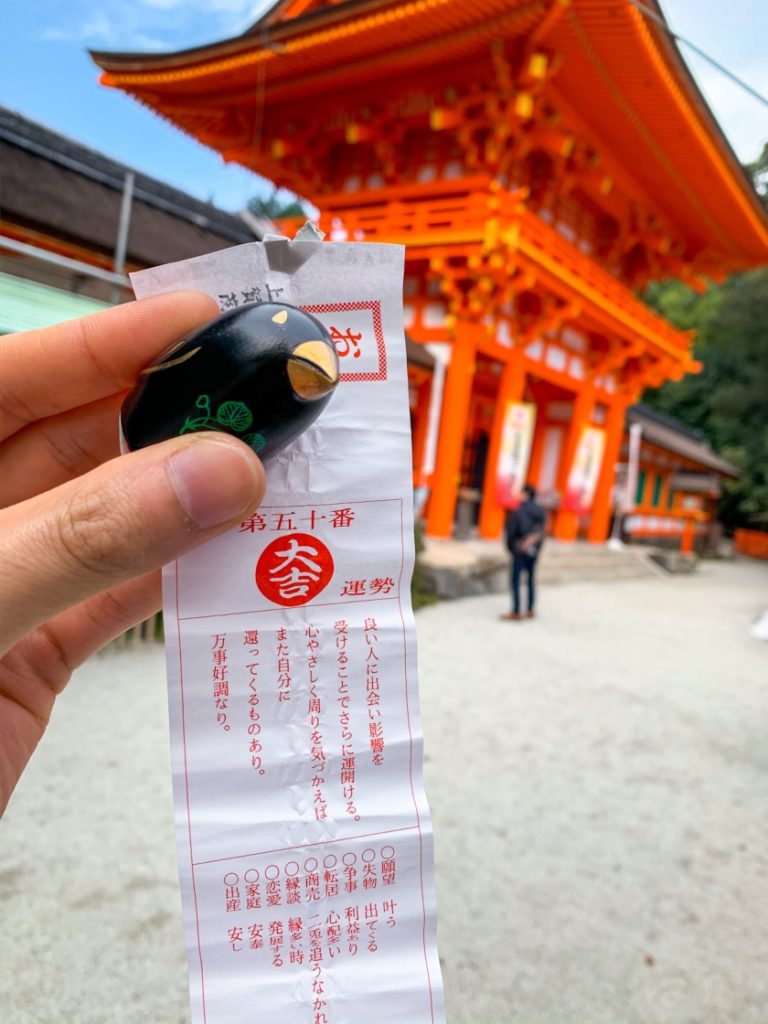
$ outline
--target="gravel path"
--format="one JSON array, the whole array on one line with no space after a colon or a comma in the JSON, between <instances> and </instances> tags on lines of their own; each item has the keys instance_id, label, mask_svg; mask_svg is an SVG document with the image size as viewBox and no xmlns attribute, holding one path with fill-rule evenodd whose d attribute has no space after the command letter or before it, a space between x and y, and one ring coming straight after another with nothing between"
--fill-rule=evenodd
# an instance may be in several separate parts
<instances>
[{"instance_id":1,"label":"gravel path","mask_svg":"<svg viewBox=\"0 0 768 1024\"><path fill-rule=\"evenodd\" d=\"M544 589L540 619L532 622L499 623L503 597L475 598L427 609L418 616L429 795L435 823L440 926L450 1024L767 1024L768 1015L768 645L748 636L748 623L768 601L768 566L708 563L695 577L570 584ZM0 827L0 1019L5 1024L186 1024L186 985L172 824L162 656L159 647L95 658L83 668L60 702L52 724Z\"/></svg>"}]
</instances>

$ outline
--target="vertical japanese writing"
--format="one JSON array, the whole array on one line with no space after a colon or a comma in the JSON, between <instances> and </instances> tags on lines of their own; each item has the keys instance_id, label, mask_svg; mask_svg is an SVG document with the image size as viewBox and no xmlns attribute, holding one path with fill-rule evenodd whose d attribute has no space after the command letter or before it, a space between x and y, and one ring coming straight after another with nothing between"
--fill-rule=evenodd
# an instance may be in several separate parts
<instances>
[{"instance_id":1,"label":"vertical japanese writing","mask_svg":"<svg viewBox=\"0 0 768 1024\"><path fill-rule=\"evenodd\" d=\"M368 931L367 942L367 950L372 953L378 951L378 945L376 939L376 931L378 924L378 905L375 903L369 903L364 907L365 923Z\"/></svg>"},{"instance_id":2,"label":"vertical japanese writing","mask_svg":"<svg viewBox=\"0 0 768 1024\"><path fill-rule=\"evenodd\" d=\"M329 1019L326 1013L327 1003L324 998L325 992L325 983L322 968L322 928L318 925L310 928L310 961L312 965L312 993L313 997L312 1006L312 1024L329 1024Z\"/></svg>"},{"instance_id":3,"label":"vertical japanese writing","mask_svg":"<svg viewBox=\"0 0 768 1024\"><path fill-rule=\"evenodd\" d=\"M324 747L321 726L321 716L322 708L318 683L320 678L318 668L319 630L309 624L305 630L309 694L308 707L310 734L310 749L314 813L316 820L321 821L327 818L327 804L324 793L325 778L327 759Z\"/></svg>"},{"instance_id":4,"label":"vertical japanese writing","mask_svg":"<svg viewBox=\"0 0 768 1024\"><path fill-rule=\"evenodd\" d=\"M248 723L247 727L248 747L251 767L261 775L266 774L263 765L262 753L261 730L260 699L258 691L259 657L259 630L245 630L242 644L248 648L249 661L246 665L246 670L249 674L248 683Z\"/></svg>"},{"instance_id":5,"label":"vertical japanese writing","mask_svg":"<svg viewBox=\"0 0 768 1024\"><path fill-rule=\"evenodd\" d=\"M279 702L286 702L291 700L291 661L286 628L279 628L276 633L277 645L277 685Z\"/></svg>"},{"instance_id":6,"label":"vertical japanese writing","mask_svg":"<svg viewBox=\"0 0 768 1024\"><path fill-rule=\"evenodd\" d=\"M287 905L295 905L301 903L301 880L299 876L299 865L292 861L286 868L285 893L285 900Z\"/></svg>"},{"instance_id":7,"label":"vertical japanese writing","mask_svg":"<svg viewBox=\"0 0 768 1024\"><path fill-rule=\"evenodd\" d=\"M371 751L371 759L373 764L379 766L383 764L384 756L384 735L381 710L379 667L379 657L377 651L378 640L377 625L374 618L365 618L363 631L367 650L366 661L366 697L369 720L369 744Z\"/></svg>"},{"instance_id":8,"label":"vertical japanese writing","mask_svg":"<svg viewBox=\"0 0 768 1024\"><path fill-rule=\"evenodd\" d=\"M328 961L362 953L375 954L380 950L384 929L395 928L397 903L393 897L377 900L372 890L379 884L392 885L395 881L395 848L387 844L378 850L368 846L358 854L348 850L340 857L329 851L321 860L311 855L301 864L295 859L281 864L270 861L261 872L251 865L241 874L233 870L223 874L221 907L225 918L226 943L234 954L246 949L264 956L273 969L308 966L318 983L313 986L315 1013L328 1016L323 969ZM341 879L356 878L355 866L359 866L365 896L359 902L345 894L357 889L356 881L342 886ZM264 910L261 920L253 920L250 912Z\"/></svg>"},{"instance_id":9,"label":"vertical japanese writing","mask_svg":"<svg viewBox=\"0 0 768 1024\"><path fill-rule=\"evenodd\" d=\"M303 932L303 922L301 917L290 917L288 920L288 931L290 944L289 955L289 962L292 964L301 965L304 961L304 955L302 946Z\"/></svg>"},{"instance_id":10,"label":"vertical japanese writing","mask_svg":"<svg viewBox=\"0 0 768 1024\"><path fill-rule=\"evenodd\" d=\"M286 625L245 629L237 635L238 649L233 648L232 634L210 634L211 693L216 725L225 732L234 730L250 773L258 777L270 774L268 737L274 736L281 719L280 705L304 696L296 687L306 679L306 702L296 713L306 716L309 743L305 777L309 783L311 816L321 822L337 811L347 820L360 822L368 777L366 765L382 766L385 758L386 720L383 679L384 649L377 619L371 616L358 619L338 618L328 630L328 679L333 687L324 692L321 659L322 630L312 623L295 632Z\"/></svg>"},{"instance_id":11,"label":"vertical japanese writing","mask_svg":"<svg viewBox=\"0 0 768 1024\"><path fill-rule=\"evenodd\" d=\"M344 867L343 873L344 877L344 891L349 894L354 893L357 889L357 878L356 855L352 853L344 853L342 860Z\"/></svg>"},{"instance_id":12,"label":"vertical japanese writing","mask_svg":"<svg viewBox=\"0 0 768 1024\"><path fill-rule=\"evenodd\" d=\"M350 697L348 675L349 656L347 650L349 639L349 628L346 620L339 620L334 624L337 664L338 694L337 698L341 739L341 751L340 782L346 811L355 821L359 821L360 817L355 801L356 758L351 727Z\"/></svg>"},{"instance_id":13,"label":"vertical japanese writing","mask_svg":"<svg viewBox=\"0 0 768 1024\"><path fill-rule=\"evenodd\" d=\"M212 691L217 723L225 731L230 731L227 715L229 701L228 656L225 634L212 634L213 643L211 648L212 668Z\"/></svg>"},{"instance_id":14,"label":"vertical japanese writing","mask_svg":"<svg viewBox=\"0 0 768 1024\"><path fill-rule=\"evenodd\" d=\"M368 890L376 888L378 883L378 877L376 869L375 856L375 852L372 848L362 851L361 858L363 862L363 889Z\"/></svg>"},{"instance_id":15,"label":"vertical japanese writing","mask_svg":"<svg viewBox=\"0 0 768 1024\"><path fill-rule=\"evenodd\" d=\"M236 873L232 872L224 876L224 900L226 913L234 913L241 911L241 894L239 884L239 877Z\"/></svg>"},{"instance_id":16,"label":"vertical japanese writing","mask_svg":"<svg viewBox=\"0 0 768 1024\"><path fill-rule=\"evenodd\" d=\"M341 927L341 916L337 911L331 910L328 914L325 922L326 926L327 946L329 957L332 959L338 957L341 953L340 945L342 928Z\"/></svg>"},{"instance_id":17,"label":"vertical japanese writing","mask_svg":"<svg viewBox=\"0 0 768 1024\"><path fill-rule=\"evenodd\" d=\"M283 924L281 920L276 920L269 923L269 941L272 954L272 963L273 967L283 967L282 949L284 941Z\"/></svg>"},{"instance_id":18,"label":"vertical japanese writing","mask_svg":"<svg viewBox=\"0 0 768 1024\"><path fill-rule=\"evenodd\" d=\"M282 888L279 869L275 864L271 864L266 867L264 872L266 883L265 887L266 895L266 904L268 908L279 906L282 904Z\"/></svg>"},{"instance_id":19,"label":"vertical japanese writing","mask_svg":"<svg viewBox=\"0 0 768 1024\"><path fill-rule=\"evenodd\" d=\"M345 911L346 931L348 952L353 956L357 955L359 947L358 942L360 934L360 914L358 906L346 906Z\"/></svg>"},{"instance_id":20,"label":"vertical japanese writing","mask_svg":"<svg viewBox=\"0 0 768 1024\"><path fill-rule=\"evenodd\" d=\"M394 885L396 881L396 864L394 847L390 846L384 846L381 851L381 873L383 885Z\"/></svg>"},{"instance_id":21,"label":"vertical japanese writing","mask_svg":"<svg viewBox=\"0 0 768 1024\"><path fill-rule=\"evenodd\" d=\"M243 880L245 885L246 910L260 910L262 905L260 874L257 868L250 868L244 872ZM254 946L251 942L251 948L261 948L261 946ZM251 937L252 941L255 937L252 933ZM261 944L263 945L263 935Z\"/></svg>"}]
</instances>

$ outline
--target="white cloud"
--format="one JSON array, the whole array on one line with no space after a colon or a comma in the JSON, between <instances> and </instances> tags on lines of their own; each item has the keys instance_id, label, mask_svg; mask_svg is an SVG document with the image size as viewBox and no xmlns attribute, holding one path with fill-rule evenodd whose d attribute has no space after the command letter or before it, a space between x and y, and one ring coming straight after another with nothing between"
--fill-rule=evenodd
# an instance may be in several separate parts
<instances>
[{"instance_id":1,"label":"white cloud","mask_svg":"<svg viewBox=\"0 0 768 1024\"><path fill-rule=\"evenodd\" d=\"M141 24L132 24L130 19L125 17L118 7L108 14L100 10L85 18L81 24L65 28L51 26L43 30L41 38L46 41L63 42L79 42L89 44L100 44L115 48L143 50L165 50L174 48L172 37L168 39L162 39L155 35L141 31Z\"/></svg>"},{"instance_id":2,"label":"white cloud","mask_svg":"<svg viewBox=\"0 0 768 1024\"><path fill-rule=\"evenodd\" d=\"M112 23L105 14L99 12L82 23L79 27L71 29L62 29L51 27L44 30L42 38L46 40L71 41L88 40L101 40L109 43L116 38L115 29Z\"/></svg>"},{"instance_id":3,"label":"white cloud","mask_svg":"<svg viewBox=\"0 0 768 1024\"><path fill-rule=\"evenodd\" d=\"M81 42L102 45L117 49L154 50L172 50L238 34L246 29L272 4L274 0L140 0L139 4L126 4L121 0L81 0L80 7L86 10L79 25L71 7L68 12L70 24L46 27L41 33L42 40L57 42Z\"/></svg>"},{"instance_id":4,"label":"white cloud","mask_svg":"<svg viewBox=\"0 0 768 1024\"><path fill-rule=\"evenodd\" d=\"M271 0L228 0L140 0L144 6L158 10L168 10L182 8L188 13L192 11L199 13L216 13L231 14L240 17L251 17L255 19L264 10L271 5Z\"/></svg>"},{"instance_id":5,"label":"white cloud","mask_svg":"<svg viewBox=\"0 0 768 1024\"><path fill-rule=\"evenodd\" d=\"M164 51L172 49L172 45L165 41L152 36L141 33L137 33L130 37L130 46L140 50Z\"/></svg>"},{"instance_id":6,"label":"white cloud","mask_svg":"<svg viewBox=\"0 0 768 1024\"><path fill-rule=\"evenodd\" d=\"M140 0L139 4L127 5L121 0L82 0L87 13L81 23L64 27L50 26L42 30L41 39L53 42L81 42L105 45L116 49L153 50L172 50L237 35L244 31L272 5L275 0ZM75 20L71 8L68 15Z\"/></svg>"},{"instance_id":7,"label":"white cloud","mask_svg":"<svg viewBox=\"0 0 768 1024\"><path fill-rule=\"evenodd\" d=\"M243 32L274 4L274 0L141 0L142 5L154 13L159 14L172 11L187 24L207 20L211 26L207 42L222 36L233 36Z\"/></svg>"}]
</instances>

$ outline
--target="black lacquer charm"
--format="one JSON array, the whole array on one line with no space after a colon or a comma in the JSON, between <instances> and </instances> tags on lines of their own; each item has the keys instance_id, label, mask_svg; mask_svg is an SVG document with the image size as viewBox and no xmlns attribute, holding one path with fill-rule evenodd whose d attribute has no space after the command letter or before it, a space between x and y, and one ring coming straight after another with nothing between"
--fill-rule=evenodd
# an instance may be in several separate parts
<instances>
[{"instance_id":1,"label":"black lacquer charm","mask_svg":"<svg viewBox=\"0 0 768 1024\"><path fill-rule=\"evenodd\" d=\"M121 412L122 433L129 449L134 450L178 435L205 430L223 431L240 438L265 459L287 445L311 425L327 404L340 377L336 349L325 327L315 318L293 306L277 303L256 303L225 312L172 347L158 361L143 371L139 382L126 399Z\"/></svg>"}]
</instances>

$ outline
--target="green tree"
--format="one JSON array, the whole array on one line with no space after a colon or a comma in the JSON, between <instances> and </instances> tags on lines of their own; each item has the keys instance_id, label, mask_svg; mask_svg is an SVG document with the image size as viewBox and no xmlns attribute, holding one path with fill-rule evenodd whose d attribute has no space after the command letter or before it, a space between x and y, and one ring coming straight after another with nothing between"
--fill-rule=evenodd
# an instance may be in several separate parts
<instances>
[{"instance_id":1,"label":"green tree","mask_svg":"<svg viewBox=\"0 0 768 1024\"><path fill-rule=\"evenodd\" d=\"M683 329L697 329L695 355L703 364L702 372L648 393L644 400L702 431L715 450L738 467L742 474L738 481L725 481L721 513L724 522L731 527L743 524L756 514L768 512L768 267L728 278L721 286L712 286L705 294L697 294L678 281L670 281L650 286L645 299L671 322Z\"/></svg>"},{"instance_id":2,"label":"green tree","mask_svg":"<svg viewBox=\"0 0 768 1024\"><path fill-rule=\"evenodd\" d=\"M764 145L761 153L756 160L744 166L746 170L751 177L754 183L756 191L761 198L764 205L768 208L768 140Z\"/></svg>"},{"instance_id":3,"label":"green tree","mask_svg":"<svg viewBox=\"0 0 768 1024\"><path fill-rule=\"evenodd\" d=\"M273 220L284 218L307 216L301 203L297 199L287 201L278 197L278 192L273 192L269 197L252 197L247 204L248 210L255 215Z\"/></svg>"}]
</instances>

